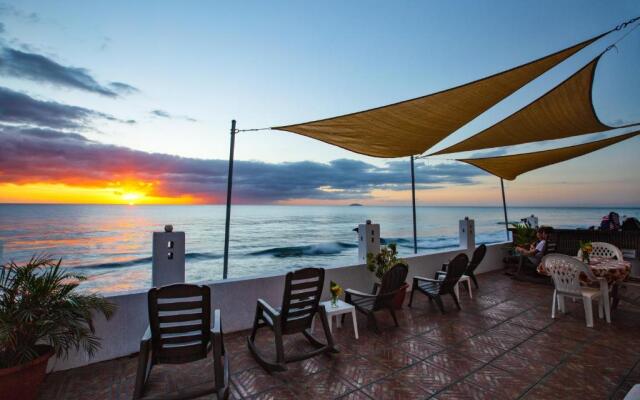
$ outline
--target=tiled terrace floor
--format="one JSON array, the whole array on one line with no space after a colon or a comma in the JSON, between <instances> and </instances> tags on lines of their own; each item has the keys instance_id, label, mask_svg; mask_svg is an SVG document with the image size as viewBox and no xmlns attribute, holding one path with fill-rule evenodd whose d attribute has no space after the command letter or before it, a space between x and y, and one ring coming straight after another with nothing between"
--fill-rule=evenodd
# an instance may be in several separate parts
<instances>
[{"instance_id":1,"label":"tiled terrace floor","mask_svg":"<svg viewBox=\"0 0 640 400\"><path fill-rule=\"evenodd\" d=\"M245 332L226 336L227 350L231 356L232 386L231 398L270 399L325 399L333 398L356 399L605 399L622 399L633 384L640 383L640 310L624 304L614 312L611 326L596 318L596 328L586 328L581 303L568 302L569 313L553 321L550 316L552 288L513 281L499 272L479 276L480 288L470 300L462 290L462 311L456 311L450 299L444 300L448 311L444 316L422 296L417 296L412 309L404 308L401 314L401 328L394 328L388 316L380 312L381 325L386 326L382 335L377 335L366 328L365 320L359 316L360 339L355 341L348 318L345 327L333 331L341 352L332 356L322 356L289 365L287 372L268 375L256 364L246 348ZM127 399L131 397L136 367L136 357L128 357L49 375L41 399ZM204 362L177 366L158 366L153 370L150 391L157 394L208 385L212 380L210 364ZM285 349L295 352L304 348L305 341L291 337ZM264 349L272 348L266 331L260 338Z\"/></svg>"}]
</instances>

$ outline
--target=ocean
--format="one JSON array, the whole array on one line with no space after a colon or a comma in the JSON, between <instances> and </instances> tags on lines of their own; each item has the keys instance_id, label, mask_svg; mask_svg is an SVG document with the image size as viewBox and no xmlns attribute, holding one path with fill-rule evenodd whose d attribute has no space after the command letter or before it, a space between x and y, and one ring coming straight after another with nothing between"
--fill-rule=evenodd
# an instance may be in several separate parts
<instances>
[{"instance_id":1,"label":"ocean","mask_svg":"<svg viewBox=\"0 0 640 400\"><path fill-rule=\"evenodd\" d=\"M222 278L225 206L33 205L6 205L0 205L0 262L25 262L34 254L45 254L62 259L62 265L89 276L82 288L107 293L150 287L152 231L162 231L165 224L172 224L175 231L184 231L186 235L187 281L192 282ZM335 206L233 206L230 245L229 278L253 276L267 273L282 272L306 266L328 267L355 264L357 260L357 241L353 228L369 219L381 225L381 236L387 242L396 242L401 256L413 255L411 207ZM493 243L506 240L502 207L424 207L417 207L418 253L430 253L458 247L458 220L468 216L476 221L476 243ZM601 217L611 211L640 218L640 208L562 208L509 207L509 219L514 222L534 213L541 223L559 228L584 228L599 224Z\"/></svg>"}]
</instances>

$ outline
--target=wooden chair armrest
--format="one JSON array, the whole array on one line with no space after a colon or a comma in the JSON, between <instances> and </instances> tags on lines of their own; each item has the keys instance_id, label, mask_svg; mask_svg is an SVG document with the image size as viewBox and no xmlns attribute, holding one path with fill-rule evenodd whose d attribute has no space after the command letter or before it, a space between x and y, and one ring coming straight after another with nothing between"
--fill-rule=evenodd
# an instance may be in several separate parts
<instances>
[{"instance_id":1,"label":"wooden chair armrest","mask_svg":"<svg viewBox=\"0 0 640 400\"><path fill-rule=\"evenodd\" d=\"M345 292L351 295L360 297L371 298L376 298L376 295L372 294L369 294L352 289L349 288L345 290Z\"/></svg>"},{"instance_id":2,"label":"wooden chair armrest","mask_svg":"<svg viewBox=\"0 0 640 400\"><path fill-rule=\"evenodd\" d=\"M280 314L277 310L270 306L266 301L262 299L258 299L258 304L261 309L269 315L273 320L273 318L277 318L281 315Z\"/></svg>"},{"instance_id":3,"label":"wooden chair armrest","mask_svg":"<svg viewBox=\"0 0 640 400\"><path fill-rule=\"evenodd\" d=\"M441 281L434 279L432 279L424 277L419 276L415 276L413 277L414 281L420 280L418 281L424 281L436 283L440 283Z\"/></svg>"}]
</instances>

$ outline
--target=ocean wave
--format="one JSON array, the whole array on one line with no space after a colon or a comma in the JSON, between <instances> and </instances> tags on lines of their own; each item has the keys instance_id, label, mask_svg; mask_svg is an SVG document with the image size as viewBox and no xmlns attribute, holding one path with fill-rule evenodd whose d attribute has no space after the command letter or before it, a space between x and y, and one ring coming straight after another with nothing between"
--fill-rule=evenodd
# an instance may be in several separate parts
<instances>
[{"instance_id":1,"label":"ocean wave","mask_svg":"<svg viewBox=\"0 0 640 400\"><path fill-rule=\"evenodd\" d=\"M356 244L341 242L332 242L330 243L324 243L312 245L277 247L248 253L248 255L255 256L262 256L267 255L280 258L291 257L313 256L324 255L333 255L338 254L348 249L357 248Z\"/></svg>"},{"instance_id":2,"label":"ocean wave","mask_svg":"<svg viewBox=\"0 0 640 400\"><path fill-rule=\"evenodd\" d=\"M100 269L119 268L130 267L148 264L152 263L152 257L141 257L143 258L129 259L131 260L110 262L95 264L77 266L72 268L95 269ZM202 253L195 252L191 253L185 253L185 260L194 260L217 259L222 258L222 256L217 254L209 253Z\"/></svg>"}]
</instances>

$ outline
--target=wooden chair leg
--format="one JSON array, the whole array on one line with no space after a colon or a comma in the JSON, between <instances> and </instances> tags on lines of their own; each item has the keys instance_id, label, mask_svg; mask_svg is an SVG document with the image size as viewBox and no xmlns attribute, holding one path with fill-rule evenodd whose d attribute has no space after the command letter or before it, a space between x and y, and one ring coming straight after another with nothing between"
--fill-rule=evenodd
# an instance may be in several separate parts
<instances>
[{"instance_id":1,"label":"wooden chair leg","mask_svg":"<svg viewBox=\"0 0 640 400\"><path fill-rule=\"evenodd\" d=\"M284 352L283 341L283 337L280 326L274 326L275 341L276 351L276 363L284 365L285 361Z\"/></svg>"},{"instance_id":2,"label":"wooden chair leg","mask_svg":"<svg viewBox=\"0 0 640 400\"><path fill-rule=\"evenodd\" d=\"M409 304L408 302L408 307L412 307L412 303L415 290L416 290L416 286L415 281L414 281L410 295Z\"/></svg>"},{"instance_id":3,"label":"wooden chair leg","mask_svg":"<svg viewBox=\"0 0 640 400\"><path fill-rule=\"evenodd\" d=\"M259 327L259 323L262 316L262 310L259 305L257 307L256 305L256 310L255 314L254 321L250 337L251 342L254 342L257 331Z\"/></svg>"},{"instance_id":4,"label":"wooden chair leg","mask_svg":"<svg viewBox=\"0 0 640 400\"><path fill-rule=\"evenodd\" d=\"M453 297L454 303L455 303L458 310L461 310L460 303L459 305L458 297L456 292L452 292L451 295Z\"/></svg>"},{"instance_id":5,"label":"wooden chair leg","mask_svg":"<svg viewBox=\"0 0 640 400\"><path fill-rule=\"evenodd\" d=\"M394 321L396 327L399 327L399 324L393 306L390 306L388 309Z\"/></svg>"},{"instance_id":6,"label":"wooden chair leg","mask_svg":"<svg viewBox=\"0 0 640 400\"><path fill-rule=\"evenodd\" d=\"M150 352L151 348L151 344L150 340L143 340L140 345L140 352L138 358L138 366L137 370L135 386L134 390L133 399L139 399L143 396L146 384L152 368L152 363L149 359Z\"/></svg>"},{"instance_id":7,"label":"wooden chair leg","mask_svg":"<svg viewBox=\"0 0 640 400\"><path fill-rule=\"evenodd\" d=\"M381 334L381 332L378 326L378 324L375 316L373 312L369 312L368 314L367 312L367 317L370 325L371 325L373 329L377 334Z\"/></svg>"},{"instance_id":8,"label":"wooden chair leg","mask_svg":"<svg viewBox=\"0 0 640 400\"><path fill-rule=\"evenodd\" d=\"M474 275L476 274L471 274L470 277L473 282L476 289L480 288L479 287L476 276Z\"/></svg>"},{"instance_id":9,"label":"wooden chair leg","mask_svg":"<svg viewBox=\"0 0 640 400\"><path fill-rule=\"evenodd\" d=\"M434 299L436 303L442 314L446 314L445 313L444 305L440 296L438 295L434 297L433 296L433 301ZM429 297L430 298L431 300L431 297Z\"/></svg>"}]
</instances>

